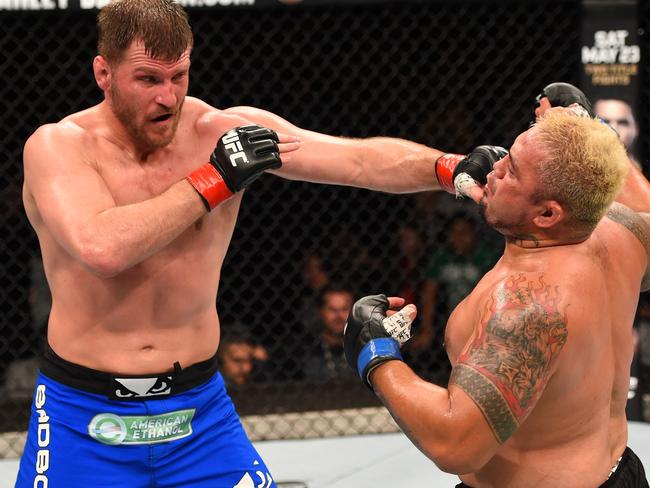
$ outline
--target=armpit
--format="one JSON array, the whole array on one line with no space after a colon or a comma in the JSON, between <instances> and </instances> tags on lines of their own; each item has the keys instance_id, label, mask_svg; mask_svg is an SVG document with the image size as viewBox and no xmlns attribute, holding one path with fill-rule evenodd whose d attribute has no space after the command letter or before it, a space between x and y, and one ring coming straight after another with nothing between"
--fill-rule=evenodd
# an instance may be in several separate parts
<instances>
[{"instance_id":1,"label":"armpit","mask_svg":"<svg viewBox=\"0 0 650 488\"><path fill-rule=\"evenodd\" d=\"M541 273L534 281L523 275L511 276L498 285L486 304L480 326L480 331L459 357L450 381L470 396L484 415L498 441L503 443L514 433L536 405L551 376L553 362L566 342L568 334L566 315L559 310L560 296L558 287L546 284Z\"/></svg>"},{"instance_id":2,"label":"armpit","mask_svg":"<svg viewBox=\"0 0 650 488\"><path fill-rule=\"evenodd\" d=\"M608 209L607 217L613 221L619 223L625 227L637 237L644 247L648 256L648 266L645 271L641 286L642 292L650 289L650 213L638 213L623 205L616 203Z\"/></svg>"}]
</instances>

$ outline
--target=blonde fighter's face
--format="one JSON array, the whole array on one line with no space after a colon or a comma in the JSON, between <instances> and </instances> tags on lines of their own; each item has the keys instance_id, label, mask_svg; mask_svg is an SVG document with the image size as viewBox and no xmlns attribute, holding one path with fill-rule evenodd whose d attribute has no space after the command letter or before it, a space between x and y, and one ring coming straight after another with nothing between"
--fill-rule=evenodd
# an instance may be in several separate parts
<instances>
[{"instance_id":1,"label":"blonde fighter's face","mask_svg":"<svg viewBox=\"0 0 650 488\"><path fill-rule=\"evenodd\" d=\"M482 212L487 223L505 235L510 236L525 234L531 227L532 220L536 214L535 197L538 187L539 179L537 175L537 167L544 158L544 154L535 136L535 127L519 135L512 146L508 155L494 164L493 171L488 174L484 197L481 202Z\"/></svg>"}]
</instances>

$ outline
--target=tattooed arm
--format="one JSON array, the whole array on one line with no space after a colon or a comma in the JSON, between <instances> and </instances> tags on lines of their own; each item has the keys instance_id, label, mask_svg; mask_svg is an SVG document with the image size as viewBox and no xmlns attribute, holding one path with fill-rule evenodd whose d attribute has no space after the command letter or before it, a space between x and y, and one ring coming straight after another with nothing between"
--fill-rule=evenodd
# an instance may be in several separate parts
<instances>
[{"instance_id":1,"label":"tattooed arm","mask_svg":"<svg viewBox=\"0 0 650 488\"><path fill-rule=\"evenodd\" d=\"M636 212L622 204L614 203L607 212L607 217L625 227L637 237L644 247L648 256L648 266L645 271L643 280L641 286L641 291L647 291L650 287L650 213Z\"/></svg>"},{"instance_id":2,"label":"tattooed arm","mask_svg":"<svg viewBox=\"0 0 650 488\"><path fill-rule=\"evenodd\" d=\"M499 283L486 303L472 337L460 355L453 370L448 389L427 383L412 372L408 366L398 361L390 361L373 372L371 380L376 391L400 426L419 449L445 471L461 474L477 471L492 458L499 446L513 434L534 408L554 371L556 359L567 339L566 315L560 308L561 299L557 287L546 283L541 273L511 276Z\"/></svg>"},{"instance_id":3,"label":"tattooed arm","mask_svg":"<svg viewBox=\"0 0 650 488\"><path fill-rule=\"evenodd\" d=\"M616 200L618 202L625 205L633 210L637 212L650 212L650 184L642 172L631 162L625 183Z\"/></svg>"}]
</instances>

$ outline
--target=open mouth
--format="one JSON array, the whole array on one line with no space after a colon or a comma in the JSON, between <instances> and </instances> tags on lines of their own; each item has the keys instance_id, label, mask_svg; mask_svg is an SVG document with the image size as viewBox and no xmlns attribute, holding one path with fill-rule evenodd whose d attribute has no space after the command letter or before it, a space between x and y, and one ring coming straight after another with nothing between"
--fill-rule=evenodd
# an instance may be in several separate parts
<instances>
[{"instance_id":1,"label":"open mouth","mask_svg":"<svg viewBox=\"0 0 650 488\"><path fill-rule=\"evenodd\" d=\"M164 114L157 117L151 119L152 122L156 123L165 122L167 121L173 117L173 115L168 113L169 114Z\"/></svg>"}]
</instances>

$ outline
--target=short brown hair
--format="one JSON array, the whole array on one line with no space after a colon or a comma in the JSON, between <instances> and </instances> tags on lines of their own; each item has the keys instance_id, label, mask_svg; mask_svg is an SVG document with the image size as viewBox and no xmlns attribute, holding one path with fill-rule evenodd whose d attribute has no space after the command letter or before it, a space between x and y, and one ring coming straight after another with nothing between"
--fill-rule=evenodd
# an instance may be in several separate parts
<instances>
[{"instance_id":1,"label":"short brown hair","mask_svg":"<svg viewBox=\"0 0 650 488\"><path fill-rule=\"evenodd\" d=\"M98 53L111 63L120 61L124 53L134 40L142 40L146 53L153 58L174 61L178 60L187 49L191 49L194 41L187 14L181 5L173 0L114 0L101 9L97 17L98 37Z\"/></svg>"},{"instance_id":2,"label":"short brown hair","mask_svg":"<svg viewBox=\"0 0 650 488\"><path fill-rule=\"evenodd\" d=\"M583 228L593 229L613 202L621 189L627 174L629 163L625 149L615 132L608 126L594 119L578 117L566 113L548 112L536 125L537 132L548 156L538 167L541 188L538 197L556 200L565 207L572 222Z\"/></svg>"}]
</instances>

